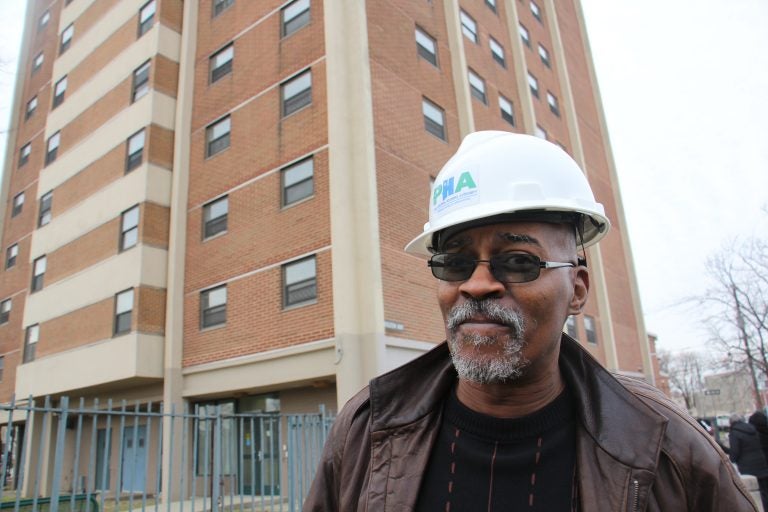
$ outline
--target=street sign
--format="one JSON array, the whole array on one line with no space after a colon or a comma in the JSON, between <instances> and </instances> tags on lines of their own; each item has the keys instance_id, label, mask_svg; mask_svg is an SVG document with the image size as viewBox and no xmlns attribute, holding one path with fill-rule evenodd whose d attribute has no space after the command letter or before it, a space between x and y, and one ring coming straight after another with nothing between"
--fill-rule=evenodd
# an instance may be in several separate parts
<instances>
[{"instance_id":1,"label":"street sign","mask_svg":"<svg viewBox=\"0 0 768 512\"><path fill-rule=\"evenodd\" d=\"M708 389L704 391L704 394L708 396L716 395L720 395L720 389Z\"/></svg>"}]
</instances>

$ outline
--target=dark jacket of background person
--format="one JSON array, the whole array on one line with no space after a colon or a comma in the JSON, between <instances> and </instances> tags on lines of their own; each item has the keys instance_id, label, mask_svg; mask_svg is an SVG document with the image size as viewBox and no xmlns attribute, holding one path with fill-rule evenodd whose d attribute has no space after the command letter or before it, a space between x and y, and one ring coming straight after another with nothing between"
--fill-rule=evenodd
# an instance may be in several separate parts
<instances>
[{"instance_id":1,"label":"dark jacket of background person","mask_svg":"<svg viewBox=\"0 0 768 512\"><path fill-rule=\"evenodd\" d=\"M756 428L763 452L768 463L768 419L764 413L760 411L757 411L751 415L748 422Z\"/></svg>"},{"instance_id":2,"label":"dark jacket of background person","mask_svg":"<svg viewBox=\"0 0 768 512\"><path fill-rule=\"evenodd\" d=\"M740 473L744 474L753 475L759 478L768 477L768 465L755 427L743 421L737 421L731 424L729 436L730 446L730 450L729 455L731 459L737 466Z\"/></svg>"},{"instance_id":3,"label":"dark jacket of background person","mask_svg":"<svg viewBox=\"0 0 768 512\"><path fill-rule=\"evenodd\" d=\"M679 512L737 512L757 510L725 455L716 446L714 439L656 389L640 381L610 374L575 341L564 333L560 353L560 367L565 381L577 404L577 467L581 510L591 512ZM421 480L441 424L442 402L456 380L447 345L443 344L409 363L372 380L370 385L351 399L336 418L303 510L305 512L410 511L417 501Z\"/></svg>"}]
</instances>

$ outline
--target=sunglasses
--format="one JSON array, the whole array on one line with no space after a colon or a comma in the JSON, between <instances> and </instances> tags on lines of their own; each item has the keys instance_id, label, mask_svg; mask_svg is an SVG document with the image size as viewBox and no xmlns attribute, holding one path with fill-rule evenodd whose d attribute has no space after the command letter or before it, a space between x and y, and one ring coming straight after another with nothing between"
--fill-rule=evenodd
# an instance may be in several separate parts
<instances>
[{"instance_id":1,"label":"sunglasses","mask_svg":"<svg viewBox=\"0 0 768 512\"><path fill-rule=\"evenodd\" d=\"M463 281L470 278L478 264L482 262L489 263L491 273L499 282L508 283L523 283L533 281L539 277L541 269L548 268L575 267L576 264L568 262L555 262L543 261L537 256L524 253L506 253L494 255L488 260L476 259L466 255L457 253L440 253L432 256L428 263L434 277L446 281Z\"/></svg>"}]
</instances>

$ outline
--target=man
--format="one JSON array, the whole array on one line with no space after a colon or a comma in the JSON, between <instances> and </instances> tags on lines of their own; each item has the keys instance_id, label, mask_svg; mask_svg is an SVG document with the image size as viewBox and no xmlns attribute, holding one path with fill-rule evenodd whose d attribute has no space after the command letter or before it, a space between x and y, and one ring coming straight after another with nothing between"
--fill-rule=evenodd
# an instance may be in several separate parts
<instances>
[{"instance_id":1,"label":"man","mask_svg":"<svg viewBox=\"0 0 768 512\"><path fill-rule=\"evenodd\" d=\"M371 384L348 402L335 421L304 511L495 511L502 510L575 511L756 511L733 469L711 438L651 386L606 372L580 345L561 331L568 316L579 314L587 299L590 282L583 249L604 237L610 224L577 164L561 149L536 137L499 132L477 132L466 137L457 153L440 171L430 199L430 217L423 233L406 246L407 252L430 257L428 264L438 281L437 297L445 322L447 342L400 368L372 380Z\"/></svg>"},{"instance_id":2,"label":"man","mask_svg":"<svg viewBox=\"0 0 768 512\"><path fill-rule=\"evenodd\" d=\"M736 464L740 474L752 475L757 478L764 511L768 509L768 467L757 428L752 423L752 417L749 423L745 422L743 416L734 413L729 419L730 426L729 437L729 455L732 462ZM762 413L758 411L755 418L759 423L759 417Z\"/></svg>"}]
</instances>

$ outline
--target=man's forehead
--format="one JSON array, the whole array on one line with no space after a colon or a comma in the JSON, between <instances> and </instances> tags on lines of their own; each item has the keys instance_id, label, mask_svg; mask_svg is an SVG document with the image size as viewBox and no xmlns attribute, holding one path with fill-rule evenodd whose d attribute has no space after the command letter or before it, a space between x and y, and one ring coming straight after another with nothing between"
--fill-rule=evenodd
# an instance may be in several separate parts
<instances>
[{"instance_id":1,"label":"man's forehead","mask_svg":"<svg viewBox=\"0 0 768 512\"><path fill-rule=\"evenodd\" d=\"M490 237L494 243L517 243L530 244L538 246L542 245L540 238L536 236L536 232L546 228L544 225L538 230L532 225L540 223L506 223L502 224L493 224L484 226L470 227L451 236L446 240L445 244L446 248L453 247L461 247L475 244L484 239Z\"/></svg>"}]
</instances>

